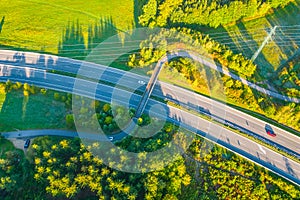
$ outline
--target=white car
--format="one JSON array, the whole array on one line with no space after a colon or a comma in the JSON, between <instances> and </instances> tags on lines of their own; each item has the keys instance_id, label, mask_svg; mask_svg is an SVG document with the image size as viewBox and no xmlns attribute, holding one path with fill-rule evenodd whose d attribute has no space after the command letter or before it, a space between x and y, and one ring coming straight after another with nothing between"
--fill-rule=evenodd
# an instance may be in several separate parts
<instances>
[{"instance_id":1,"label":"white car","mask_svg":"<svg viewBox=\"0 0 300 200\"><path fill-rule=\"evenodd\" d=\"M139 79L138 83L144 85L146 83L144 81L140 80Z\"/></svg>"},{"instance_id":2,"label":"white car","mask_svg":"<svg viewBox=\"0 0 300 200\"><path fill-rule=\"evenodd\" d=\"M111 142L114 138L112 137L108 137Z\"/></svg>"}]
</instances>

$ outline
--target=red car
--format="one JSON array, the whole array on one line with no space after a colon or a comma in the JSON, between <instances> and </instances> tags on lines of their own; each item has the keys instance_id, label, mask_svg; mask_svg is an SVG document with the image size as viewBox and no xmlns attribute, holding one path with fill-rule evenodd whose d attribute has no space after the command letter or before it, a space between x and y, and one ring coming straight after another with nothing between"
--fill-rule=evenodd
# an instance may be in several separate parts
<instances>
[{"instance_id":1,"label":"red car","mask_svg":"<svg viewBox=\"0 0 300 200\"><path fill-rule=\"evenodd\" d=\"M277 136L276 135L273 130L271 130L267 129L266 132L267 130L267 134L273 137Z\"/></svg>"}]
</instances>

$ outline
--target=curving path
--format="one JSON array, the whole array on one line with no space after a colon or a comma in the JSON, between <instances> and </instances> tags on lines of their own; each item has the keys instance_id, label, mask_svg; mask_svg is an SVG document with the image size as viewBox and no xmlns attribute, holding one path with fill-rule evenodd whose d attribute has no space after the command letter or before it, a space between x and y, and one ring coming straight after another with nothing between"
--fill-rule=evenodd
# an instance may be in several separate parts
<instances>
[{"instance_id":1,"label":"curving path","mask_svg":"<svg viewBox=\"0 0 300 200\"><path fill-rule=\"evenodd\" d=\"M43 136L53 136L72 137L79 137L79 135L77 131L73 131L56 129L43 129L39 130L23 130L8 132L1 133L1 134L4 138L9 139L13 138L20 139L31 138ZM82 138L91 139L99 141L111 141L108 137L98 136L100 135L95 136L94 134L84 133L80 133L80 137Z\"/></svg>"},{"instance_id":2,"label":"curving path","mask_svg":"<svg viewBox=\"0 0 300 200\"><path fill-rule=\"evenodd\" d=\"M3 137L8 139L11 138L21 139L26 138L32 138L42 136L55 136L74 137L78 137L78 133L74 131L63 130L55 129L42 129L40 130L24 130L8 132L5 132L1 134Z\"/></svg>"}]
</instances>

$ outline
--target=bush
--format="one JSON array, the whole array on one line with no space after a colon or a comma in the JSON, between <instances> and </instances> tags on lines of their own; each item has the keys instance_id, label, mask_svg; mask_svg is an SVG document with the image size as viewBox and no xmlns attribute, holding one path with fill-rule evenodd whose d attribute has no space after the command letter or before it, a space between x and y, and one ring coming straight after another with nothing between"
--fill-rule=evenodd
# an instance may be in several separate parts
<instances>
[{"instance_id":1,"label":"bush","mask_svg":"<svg viewBox=\"0 0 300 200\"><path fill-rule=\"evenodd\" d=\"M72 128L74 127L74 118L73 114L67 114L66 117L66 121L67 127Z\"/></svg>"},{"instance_id":2,"label":"bush","mask_svg":"<svg viewBox=\"0 0 300 200\"><path fill-rule=\"evenodd\" d=\"M114 119L110 116L107 116L105 119L104 123L107 124L111 124L112 123L112 119Z\"/></svg>"},{"instance_id":3,"label":"bush","mask_svg":"<svg viewBox=\"0 0 300 200\"><path fill-rule=\"evenodd\" d=\"M19 89L22 87L22 83L19 82L15 82L17 83L15 84L18 90Z\"/></svg>"},{"instance_id":4,"label":"bush","mask_svg":"<svg viewBox=\"0 0 300 200\"><path fill-rule=\"evenodd\" d=\"M60 94L55 92L54 95L54 99L58 101L59 99L60 101Z\"/></svg>"},{"instance_id":5,"label":"bush","mask_svg":"<svg viewBox=\"0 0 300 200\"><path fill-rule=\"evenodd\" d=\"M139 117L137 121L138 126L139 125L142 125L143 123L143 118Z\"/></svg>"},{"instance_id":6,"label":"bush","mask_svg":"<svg viewBox=\"0 0 300 200\"><path fill-rule=\"evenodd\" d=\"M105 104L102 109L103 111L107 113L111 108L112 107L108 104Z\"/></svg>"},{"instance_id":7,"label":"bush","mask_svg":"<svg viewBox=\"0 0 300 200\"><path fill-rule=\"evenodd\" d=\"M24 96L29 96L29 91L25 90L26 91L23 91Z\"/></svg>"},{"instance_id":8,"label":"bush","mask_svg":"<svg viewBox=\"0 0 300 200\"><path fill-rule=\"evenodd\" d=\"M7 90L7 88L5 84L0 84L0 94L6 94Z\"/></svg>"},{"instance_id":9,"label":"bush","mask_svg":"<svg viewBox=\"0 0 300 200\"><path fill-rule=\"evenodd\" d=\"M30 89L30 85L29 87L28 83L24 83L23 87L24 89L24 90L28 91Z\"/></svg>"},{"instance_id":10,"label":"bush","mask_svg":"<svg viewBox=\"0 0 300 200\"><path fill-rule=\"evenodd\" d=\"M11 90L12 83L9 79L8 81L6 81L7 90L9 90L7 91Z\"/></svg>"},{"instance_id":11,"label":"bush","mask_svg":"<svg viewBox=\"0 0 300 200\"><path fill-rule=\"evenodd\" d=\"M47 91L46 89L42 88L40 91L41 94L46 95Z\"/></svg>"},{"instance_id":12,"label":"bush","mask_svg":"<svg viewBox=\"0 0 300 200\"><path fill-rule=\"evenodd\" d=\"M66 101L66 97L65 96L61 96L61 101L64 102Z\"/></svg>"},{"instance_id":13,"label":"bush","mask_svg":"<svg viewBox=\"0 0 300 200\"><path fill-rule=\"evenodd\" d=\"M81 107L80 112L80 114L86 114L88 112L88 108Z\"/></svg>"}]
</instances>

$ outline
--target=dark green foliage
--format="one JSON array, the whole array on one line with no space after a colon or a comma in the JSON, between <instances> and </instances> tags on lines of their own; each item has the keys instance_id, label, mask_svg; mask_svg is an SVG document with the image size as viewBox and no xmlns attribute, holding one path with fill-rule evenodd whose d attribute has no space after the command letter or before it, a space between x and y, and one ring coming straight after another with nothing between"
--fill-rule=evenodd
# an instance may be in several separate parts
<instances>
[{"instance_id":1,"label":"dark green foliage","mask_svg":"<svg viewBox=\"0 0 300 200\"><path fill-rule=\"evenodd\" d=\"M248 0L244 1L238 0L229 0L225 1L221 0L217 1L203 0L199 1L193 0L167 0L163 1L157 0L149 0L147 4L144 5L143 10L144 13L139 17L139 23L144 26L148 26L152 27L156 26L163 27L169 27L178 24L205 25L212 27L218 27L218 26L236 22L244 18L248 18L265 15L270 9L286 5L292 0L277 0L273 1L257 0Z\"/></svg>"},{"instance_id":2,"label":"dark green foliage","mask_svg":"<svg viewBox=\"0 0 300 200\"><path fill-rule=\"evenodd\" d=\"M67 114L66 117L66 123L68 127L68 128L73 129L75 128L74 119L73 115L71 114Z\"/></svg>"}]
</instances>

